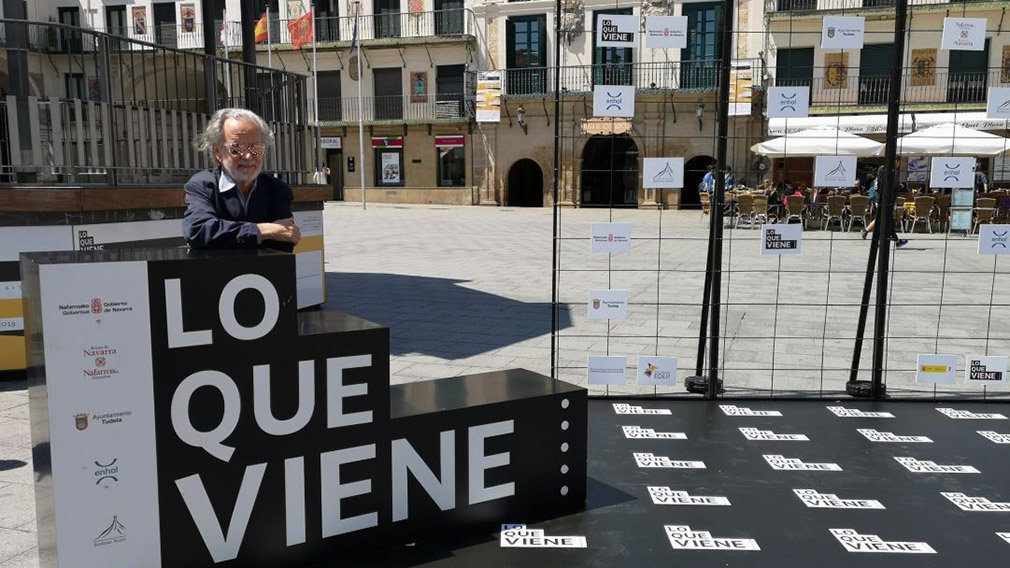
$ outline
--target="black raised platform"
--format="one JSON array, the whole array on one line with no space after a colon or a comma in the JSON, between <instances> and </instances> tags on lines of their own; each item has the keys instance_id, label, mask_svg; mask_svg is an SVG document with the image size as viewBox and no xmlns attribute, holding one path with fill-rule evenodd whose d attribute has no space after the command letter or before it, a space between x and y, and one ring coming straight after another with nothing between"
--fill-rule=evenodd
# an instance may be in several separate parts
<instances>
[{"instance_id":1,"label":"black raised platform","mask_svg":"<svg viewBox=\"0 0 1010 568\"><path fill-rule=\"evenodd\" d=\"M937 411L937 407L977 413L999 413L1010 418L1010 406L995 404L812 402L700 402L590 400L588 509L583 512L529 526L552 536L585 536L585 549L503 548L497 534L489 534L480 542L430 544L374 559L374 564L441 566L682 566L693 567L906 566L1007 566L1010 546L995 533L1010 532L1010 505L964 505L982 510L965 512L941 492L985 498L994 503L1010 503L1010 444L996 444L976 431L1010 434L1010 420L955 420ZM664 526L682 526L720 538L756 540L760 550L674 550ZM829 529L851 529L861 535L876 535L885 542L926 542L936 553L848 552ZM649 486L665 487L695 496L727 497L730 506L656 505L649 496ZM884 509L807 508L794 491L804 489L849 500L878 500ZM813 463L836 463L843 471L774 471L763 455L780 455ZM894 458L911 457L941 465L971 465L981 473L912 473ZM640 468L632 453L646 452L676 460L703 461L706 469ZM748 441L739 429L751 427L779 434L804 434L810 441ZM933 443L872 442L856 429L929 437ZM633 426L686 435L686 439L627 439L621 426ZM782 417L726 416L719 405L781 411ZM616 415L614 402L670 411L669 415ZM894 418L837 417L828 407L892 413ZM875 543L864 537L849 537L855 549L915 548Z\"/></svg>"}]
</instances>

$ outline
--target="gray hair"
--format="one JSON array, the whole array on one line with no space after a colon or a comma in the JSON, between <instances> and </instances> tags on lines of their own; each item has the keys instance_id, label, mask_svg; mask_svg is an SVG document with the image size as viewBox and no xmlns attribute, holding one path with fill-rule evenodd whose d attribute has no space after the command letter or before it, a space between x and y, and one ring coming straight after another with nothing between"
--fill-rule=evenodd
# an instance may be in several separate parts
<instances>
[{"instance_id":1,"label":"gray hair","mask_svg":"<svg viewBox=\"0 0 1010 568\"><path fill-rule=\"evenodd\" d=\"M217 111L212 115L203 134L199 136L196 142L197 151L206 152L210 159L214 160L212 148L216 145L222 145L224 141L223 127L225 122L229 119L254 122L258 126L261 132L265 146L270 149L274 143L274 134L264 119L250 110L239 108L225 108Z\"/></svg>"}]
</instances>

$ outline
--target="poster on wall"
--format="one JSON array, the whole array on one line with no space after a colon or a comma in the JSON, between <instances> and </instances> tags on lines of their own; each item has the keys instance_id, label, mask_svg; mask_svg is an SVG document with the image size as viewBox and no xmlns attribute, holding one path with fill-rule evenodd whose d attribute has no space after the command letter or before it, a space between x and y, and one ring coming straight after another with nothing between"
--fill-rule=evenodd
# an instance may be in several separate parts
<instances>
[{"instance_id":1,"label":"poster on wall","mask_svg":"<svg viewBox=\"0 0 1010 568\"><path fill-rule=\"evenodd\" d=\"M181 31L184 33L191 33L195 32L195 19L196 15L195 4L190 3L180 5L180 11Z\"/></svg>"},{"instance_id":2,"label":"poster on wall","mask_svg":"<svg viewBox=\"0 0 1010 568\"><path fill-rule=\"evenodd\" d=\"M734 60L730 71L729 116L749 116L752 111L752 107L751 103L753 79L751 62L739 60Z\"/></svg>"},{"instance_id":3,"label":"poster on wall","mask_svg":"<svg viewBox=\"0 0 1010 568\"><path fill-rule=\"evenodd\" d=\"M631 15L618 15L604 14L597 17L596 44L599 47L632 48L636 47L636 36L639 29L639 20L637 16Z\"/></svg>"},{"instance_id":4,"label":"poster on wall","mask_svg":"<svg viewBox=\"0 0 1010 568\"><path fill-rule=\"evenodd\" d=\"M672 189L683 188L684 159L680 157L662 157L658 158L643 158L642 186L647 189Z\"/></svg>"},{"instance_id":5,"label":"poster on wall","mask_svg":"<svg viewBox=\"0 0 1010 568\"><path fill-rule=\"evenodd\" d=\"M635 86L595 85L593 92L593 117L614 117L633 118L635 113Z\"/></svg>"},{"instance_id":6,"label":"poster on wall","mask_svg":"<svg viewBox=\"0 0 1010 568\"><path fill-rule=\"evenodd\" d=\"M907 182L926 182L929 178L929 170L927 157L913 157L908 159L908 165Z\"/></svg>"},{"instance_id":7,"label":"poster on wall","mask_svg":"<svg viewBox=\"0 0 1010 568\"><path fill-rule=\"evenodd\" d=\"M422 71L420 72L410 72L410 101L413 103L421 103L428 102L428 77L427 72Z\"/></svg>"},{"instance_id":8,"label":"poster on wall","mask_svg":"<svg viewBox=\"0 0 1010 568\"><path fill-rule=\"evenodd\" d=\"M822 40L821 45L822 49L862 49L864 41L865 17L835 16L825 16L822 21Z\"/></svg>"},{"instance_id":9,"label":"poster on wall","mask_svg":"<svg viewBox=\"0 0 1010 568\"><path fill-rule=\"evenodd\" d=\"M941 43L941 49L954 50L981 51L985 50L986 18L964 18L946 17L944 21Z\"/></svg>"},{"instance_id":10,"label":"poster on wall","mask_svg":"<svg viewBox=\"0 0 1010 568\"><path fill-rule=\"evenodd\" d=\"M646 47L655 49L674 48L687 48L686 40L688 20L687 16L651 16L645 18L645 39Z\"/></svg>"},{"instance_id":11,"label":"poster on wall","mask_svg":"<svg viewBox=\"0 0 1010 568\"><path fill-rule=\"evenodd\" d=\"M400 152L381 152L381 163L382 183L388 184L402 183L400 167Z\"/></svg>"},{"instance_id":12,"label":"poster on wall","mask_svg":"<svg viewBox=\"0 0 1010 568\"><path fill-rule=\"evenodd\" d=\"M424 4L423 0L410 0L409 9L411 14L419 14L424 11Z\"/></svg>"},{"instance_id":13,"label":"poster on wall","mask_svg":"<svg viewBox=\"0 0 1010 568\"><path fill-rule=\"evenodd\" d=\"M912 49L911 70L912 74L911 79L911 86L932 86L935 82L936 62L937 50L934 48Z\"/></svg>"},{"instance_id":14,"label":"poster on wall","mask_svg":"<svg viewBox=\"0 0 1010 568\"><path fill-rule=\"evenodd\" d=\"M147 27L146 6L134 6L131 10L134 34L139 36L147 34Z\"/></svg>"},{"instance_id":15,"label":"poster on wall","mask_svg":"<svg viewBox=\"0 0 1010 568\"><path fill-rule=\"evenodd\" d=\"M303 15L306 11L305 6L303 0L287 0L288 15L288 19L291 20L295 19Z\"/></svg>"},{"instance_id":16,"label":"poster on wall","mask_svg":"<svg viewBox=\"0 0 1010 568\"><path fill-rule=\"evenodd\" d=\"M974 169L977 161L972 157L933 157L931 161L930 176L930 186L936 188L974 188Z\"/></svg>"},{"instance_id":17,"label":"poster on wall","mask_svg":"<svg viewBox=\"0 0 1010 568\"><path fill-rule=\"evenodd\" d=\"M847 53L827 53L825 56L825 88L832 89L843 89L847 87L849 57Z\"/></svg>"},{"instance_id":18,"label":"poster on wall","mask_svg":"<svg viewBox=\"0 0 1010 568\"><path fill-rule=\"evenodd\" d=\"M500 71L486 71L478 73L477 89L476 96L476 122L500 122L500 114L501 96L502 88Z\"/></svg>"}]
</instances>

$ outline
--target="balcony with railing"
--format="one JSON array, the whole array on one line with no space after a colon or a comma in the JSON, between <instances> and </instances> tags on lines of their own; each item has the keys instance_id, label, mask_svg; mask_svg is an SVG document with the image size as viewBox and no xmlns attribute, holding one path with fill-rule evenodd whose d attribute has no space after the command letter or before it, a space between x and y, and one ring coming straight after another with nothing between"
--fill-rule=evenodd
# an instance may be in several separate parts
<instances>
[{"instance_id":1,"label":"balcony with railing","mask_svg":"<svg viewBox=\"0 0 1010 568\"><path fill-rule=\"evenodd\" d=\"M649 62L566 66L560 67L560 88L563 93L580 93L591 92L596 85L622 85L633 86L646 91L694 90L699 91L716 90L719 70L718 60L686 60L670 62ZM555 67L506 68L503 72L503 93L507 96L536 96L555 92ZM761 59L734 61L739 64L750 65L754 87L759 86Z\"/></svg>"},{"instance_id":2,"label":"balcony with railing","mask_svg":"<svg viewBox=\"0 0 1010 568\"><path fill-rule=\"evenodd\" d=\"M942 108L954 105L969 107L985 106L988 86L1010 82L1010 71L997 68L980 71L949 69L935 69L931 72L908 68L902 72L901 101L903 105L915 105L922 108ZM774 86L811 86L811 110L816 113L816 108L858 107L869 112L877 112L887 104L890 82L890 76L861 76L856 69L853 74L843 77L818 70L818 76L811 78L772 79Z\"/></svg>"},{"instance_id":3,"label":"balcony with railing","mask_svg":"<svg viewBox=\"0 0 1010 568\"><path fill-rule=\"evenodd\" d=\"M420 12L397 12L363 15L359 18L359 39L364 42L378 41L391 42L407 39L454 38L473 38L476 34L476 22L472 9L455 9ZM330 16L318 15L315 20L315 29L319 43L351 42L353 35L355 17L351 16ZM271 14L270 30L271 42L278 44L290 44L291 40L287 25L291 20L278 20Z\"/></svg>"},{"instance_id":4,"label":"balcony with railing","mask_svg":"<svg viewBox=\"0 0 1010 568\"><path fill-rule=\"evenodd\" d=\"M831 11L849 11L862 9L873 10L893 10L897 0L766 0L766 13L773 14ZM941 6L958 5L976 3L996 3L991 0L909 0L908 5L913 6L929 6L934 5Z\"/></svg>"},{"instance_id":5,"label":"balcony with railing","mask_svg":"<svg viewBox=\"0 0 1010 568\"><path fill-rule=\"evenodd\" d=\"M359 119L359 108L364 110L362 118L366 123L413 123L468 122L474 114L474 95L452 93L428 94L425 100L407 95L377 96L362 97L359 102L357 97L319 98L319 120L323 123L356 123Z\"/></svg>"}]
</instances>

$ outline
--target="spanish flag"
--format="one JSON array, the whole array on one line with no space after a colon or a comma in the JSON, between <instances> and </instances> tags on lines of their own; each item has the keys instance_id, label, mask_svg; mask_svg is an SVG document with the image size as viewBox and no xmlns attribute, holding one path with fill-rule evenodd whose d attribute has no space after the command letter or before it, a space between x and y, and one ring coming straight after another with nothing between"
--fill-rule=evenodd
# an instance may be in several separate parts
<instances>
[{"instance_id":1,"label":"spanish flag","mask_svg":"<svg viewBox=\"0 0 1010 568\"><path fill-rule=\"evenodd\" d=\"M267 13L264 13L258 21L256 22L254 30L254 39L255 43L259 43L268 39L268 30Z\"/></svg>"}]
</instances>

